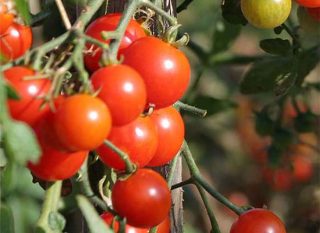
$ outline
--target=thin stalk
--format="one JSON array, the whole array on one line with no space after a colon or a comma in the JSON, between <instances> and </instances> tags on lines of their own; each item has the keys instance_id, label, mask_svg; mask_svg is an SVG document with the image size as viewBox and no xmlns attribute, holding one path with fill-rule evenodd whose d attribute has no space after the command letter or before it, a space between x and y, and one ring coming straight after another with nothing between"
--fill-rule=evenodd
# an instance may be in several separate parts
<instances>
[{"instance_id":1,"label":"thin stalk","mask_svg":"<svg viewBox=\"0 0 320 233\"><path fill-rule=\"evenodd\" d=\"M201 117L205 117L207 113L207 110L201 109L194 106L189 105L181 102L179 101L178 101L173 105L179 109L186 110L184 111L190 112Z\"/></svg>"},{"instance_id":2,"label":"thin stalk","mask_svg":"<svg viewBox=\"0 0 320 233\"><path fill-rule=\"evenodd\" d=\"M71 23L69 19L68 15L64 6L62 2L62 0L55 0L55 2L56 4L62 19L65 27L68 31L71 27Z\"/></svg>"},{"instance_id":3,"label":"thin stalk","mask_svg":"<svg viewBox=\"0 0 320 233\"><path fill-rule=\"evenodd\" d=\"M194 184L194 182L193 178L190 178L186 180L179 183L175 184L171 186L171 190L173 190L184 186L190 184Z\"/></svg>"},{"instance_id":4,"label":"thin stalk","mask_svg":"<svg viewBox=\"0 0 320 233\"><path fill-rule=\"evenodd\" d=\"M171 187L173 181L174 175L176 168L177 162L180 155L180 150L171 162L170 165L170 169L169 167L170 171L167 179L168 186Z\"/></svg>"}]
</instances>

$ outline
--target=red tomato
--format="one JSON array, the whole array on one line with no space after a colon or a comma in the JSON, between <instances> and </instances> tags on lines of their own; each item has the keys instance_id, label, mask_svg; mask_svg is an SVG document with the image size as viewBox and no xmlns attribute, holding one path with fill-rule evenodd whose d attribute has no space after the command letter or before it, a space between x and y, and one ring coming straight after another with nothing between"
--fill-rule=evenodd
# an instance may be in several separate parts
<instances>
[{"instance_id":1,"label":"red tomato","mask_svg":"<svg viewBox=\"0 0 320 233\"><path fill-rule=\"evenodd\" d=\"M112 127L110 134L108 138L113 144L126 153L127 153L133 163L134 163L139 167L144 167L151 160L154 155L157 148L158 141L157 138L157 132L155 126L148 115L147 117L139 117L134 121L126 125L118 127ZM107 165L118 170L125 170L125 163L120 159L119 155L112 151L109 147L103 145L99 147L98 146L97 151L102 161Z\"/></svg>"},{"instance_id":2,"label":"red tomato","mask_svg":"<svg viewBox=\"0 0 320 233\"><path fill-rule=\"evenodd\" d=\"M57 150L44 142L42 138L38 134L38 139L42 150L42 154L39 161L37 163L33 163L29 162L28 167L32 172L36 176L44 180L48 181L63 180L71 177L78 171L88 155L88 151L79 151L74 153L70 153L64 152Z\"/></svg>"},{"instance_id":3,"label":"red tomato","mask_svg":"<svg viewBox=\"0 0 320 233\"><path fill-rule=\"evenodd\" d=\"M71 151L88 150L94 149L103 143L104 139L108 136L111 128L111 117L108 108L100 99L84 94L78 94L73 96L66 98L57 110L54 119L54 128L59 140L64 146L67 149Z\"/></svg>"},{"instance_id":4,"label":"red tomato","mask_svg":"<svg viewBox=\"0 0 320 233\"><path fill-rule=\"evenodd\" d=\"M124 65L115 65L113 66L103 67L92 74L91 78L93 86L96 91L100 90L98 97L106 103L110 110L112 118L113 125L119 126L124 125L129 123L135 119L143 112L146 102L146 90L144 82L140 75L133 69L128 66Z\"/></svg>"},{"instance_id":5,"label":"red tomato","mask_svg":"<svg viewBox=\"0 0 320 233\"><path fill-rule=\"evenodd\" d=\"M117 13L105 15L97 19L90 24L86 30L86 34L92 37L108 44L110 40L103 40L101 33L103 31L112 31L116 29L120 21L121 15L122 14ZM131 44L131 43L139 38L146 36L146 34L144 30L135 20L131 20L128 25L123 38L121 42L119 50L119 54L123 52L123 50ZM102 53L101 49L88 43L86 46L87 50L91 48L94 52L90 54L85 55L84 59L86 67L92 72L96 70L100 67L99 65L99 61L101 57Z\"/></svg>"},{"instance_id":6,"label":"red tomato","mask_svg":"<svg viewBox=\"0 0 320 233\"><path fill-rule=\"evenodd\" d=\"M291 189L293 184L293 178L292 171L287 168L278 168L273 170L269 168L265 168L263 171L263 175L265 178L267 182L272 188L273 190L280 191L287 191Z\"/></svg>"},{"instance_id":7,"label":"red tomato","mask_svg":"<svg viewBox=\"0 0 320 233\"><path fill-rule=\"evenodd\" d=\"M148 104L155 104L155 108L162 108L171 105L183 96L188 86L190 78L190 65L188 60L182 52L169 44L164 42L157 38L153 37L142 37L131 44L124 52L124 63L134 68L140 73L146 84Z\"/></svg>"},{"instance_id":8,"label":"red tomato","mask_svg":"<svg viewBox=\"0 0 320 233\"><path fill-rule=\"evenodd\" d=\"M148 164L148 166L160 166L164 165L170 161L178 152L183 142L184 138L184 132L185 132L183 119L178 111L174 108L170 106L170 107L160 109L155 111L151 114L151 118L155 125L157 129L158 141L157 151L152 159Z\"/></svg>"},{"instance_id":9,"label":"red tomato","mask_svg":"<svg viewBox=\"0 0 320 233\"><path fill-rule=\"evenodd\" d=\"M293 175L293 177L296 181L301 182L306 182L310 180L313 175L313 167L312 162L309 158L302 155L296 155L292 157Z\"/></svg>"},{"instance_id":10,"label":"red tomato","mask_svg":"<svg viewBox=\"0 0 320 233\"><path fill-rule=\"evenodd\" d=\"M302 6L309 8L313 8L320 7L320 0L296 0L297 3Z\"/></svg>"},{"instance_id":11,"label":"red tomato","mask_svg":"<svg viewBox=\"0 0 320 233\"><path fill-rule=\"evenodd\" d=\"M4 77L8 82L16 91L20 98L19 100L8 99L8 104L9 110L13 118L20 121L23 121L31 125L35 123L39 119L40 119L45 112L48 108L46 105L43 109L39 109L43 102L43 99L39 98L45 96L48 92L52 82L48 79L39 79L25 80L26 77L30 77L36 75L35 71L26 67L17 66L11 68L4 71Z\"/></svg>"},{"instance_id":12,"label":"red tomato","mask_svg":"<svg viewBox=\"0 0 320 233\"><path fill-rule=\"evenodd\" d=\"M315 20L320 21L320 7L316 7L318 8L307 8L307 11L309 15L315 19Z\"/></svg>"},{"instance_id":13,"label":"red tomato","mask_svg":"<svg viewBox=\"0 0 320 233\"><path fill-rule=\"evenodd\" d=\"M248 211L240 215L236 222L234 222L231 228L230 233L282 233L286 233L286 231L285 227L283 223L275 214L268 210L256 208Z\"/></svg>"},{"instance_id":14,"label":"red tomato","mask_svg":"<svg viewBox=\"0 0 320 233\"><path fill-rule=\"evenodd\" d=\"M5 1L4 0L0 0L0 31L0 35L1 35L7 30L9 26L13 23L14 15L8 12L8 8Z\"/></svg>"},{"instance_id":15,"label":"red tomato","mask_svg":"<svg viewBox=\"0 0 320 233\"><path fill-rule=\"evenodd\" d=\"M160 223L157 228L157 233L169 233L170 231L170 217L168 216L165 220Z\"/></svg>"},{"instance_id":16,"label":"red tomato","mask_svg":"<svg viewBox=\"0 0 320 233\"><path fill-rule=\"evenodd\" d=\"M126 217L128 224L136 227L145 228L150 228L159 224L168 216L171 204L171 200L170 191L164 178L155 171L148 169L138 169L136 172L126 179L118 179L112 189L112 201L113 207L118 214L123 217Z\"/></svg>"},{"instance_id":17,"label":"red tomato","mask_svg":"<svg viewBox=\"0 0 320 233\"><path fill-rule=\"evenodd\" d=\"M32 43L32 32L30 28L30 27L22 25L16 23L12 23L6 31L0 38L0 54L1 60L6 60L4 61L15 59L21 56L31 47Z\"/></svg>"}]
</instances>

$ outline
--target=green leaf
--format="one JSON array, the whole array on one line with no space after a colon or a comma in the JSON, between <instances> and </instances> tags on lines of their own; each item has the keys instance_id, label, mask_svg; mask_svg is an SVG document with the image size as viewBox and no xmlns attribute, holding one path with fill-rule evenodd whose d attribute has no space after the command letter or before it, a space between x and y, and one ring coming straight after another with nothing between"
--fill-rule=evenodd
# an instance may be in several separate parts
<instances>
[{"instance_id":1,"label":"green leaf","mask_svg":"<svg viewBox=\"0 0 320 233\"><path fill-rule=\"evenodd\" d=\"M1 168L5 167L7 163L7 159L4 152L3 148L0 148L0 168Z\"/></svg>"},{"instance_id":2,"label":"green leaf","mask_svg":"<svg viewBox=\"0 0 320 233\"><path fill-rule=\"evenodd\" d=\"M16 100L19 100L20 98L19 94L17 93L15 89L8 84L5 85L8 98Z\"/></svg>"},{"instance_id":3,"label":"green leaf","mask_svg":"<svg viewBox=\"0 0 320 233\"><path fill-rule=\"evenodd\" d=\"M213 44L211 50L214 53L218 53L222 51L227 50L232 44L241 32L241 26L239 25L234 25L229 23L224 20L220 20L216 23L216 27L214 33L213 40Z\"/></svg>"},{"instance_id":4,"label":"green leaf","mask_svg":"<svg viewBox=\"0 0 320 233\"><path fill-rule=\"evenodd\" d=\"M221 4L222 11L222 15L226 21L227 21L232 24L239 24L246 25L247 23L247 21L243 14L241 10L240 1L241 0L224 0L222 6Z\"/></svg>"},{"instance_id":5,"label":"green leaf","mask_svg":"<svg viewBox=\"0 0 320 233\"><path fill-rule=\"evenodd\" d=\"M78 205L87 222L89 229L91 233L102 233L100 232L109 233L113 233L113 231L109 228L107 226L104 222L100 217L95 209L92 205L87 198L81 195L77 195L76 198Z\"/></svg>"},{"instance_id":6,"label":"green leaf","mask_svg":"<svg viewBox=\"0 0 320 233\"><path fill-rule=\"evenodd\" d=\"M199 96L194 100L195 101L191 104L199 108L208 110L207 111L207 115L205 116L211 116L227 110L231 108L233 108L237 106L236 103L233 102L229 100L222 99L218 99L213 97L207 96Z\"/></svg>"},{"instance_id":7,"label":"green leaf","mask_svg":"<svg viewBox=\"0 0 320 233\"><path fill-rule=\"evenodd\" d=\"M6 233L14 233L14 221L13 214L10 208L6 205L1 202L0 210L0 214L1 218L0 225L1 232Z\"/></svg>"},{"instance_id":8,"label":"green leaf","mask_svg":"<svg viewBox=\"0 0 320 233\"><path fill-rule=\"evenodd\" d=\"M244 94L256 94L260 93L265 92L275 91L278 86L280 88L276 94L278 95L283 93L289 89L294 81L295 77L292 71L293 63L293 59L290 57L283 58L276 57L274 58L267 58L262 60L255 63L245 75L240 85L240 91Z\"/></svg>"},{"instance_id":9,"label":"green leaf","mask_svg":"<svg viewBox=\"0 0 320 233\"><path fill-rule=\"evenodd\" d=\"M41 150L38 144L35 136L31 128L26 124L21 122L15 121L10 121L6 123L4 133L4 137L3 141L5 152L9 159L12 159L23 166L28 161L36 162L41 154Z\"/></svg>"},{"instance_id":10,"label":"green leaf","mask_svg":"<svg viewBox=\"0 0 320 233\"><path fill-rule=\"evenodd\" d=\"M289 41L290 40L285 40L278 38L274 38L276 39L267 39L260 41L260 45L261 49L268 53L275 55L288 55L291 50L291 45Z\"/></svg>"},{"instance_id":11,"label":"green leaf","mask_svg":"<svg viewBox=\"0 0 320 233\"><path fill-rule=\"evenodd\" d=\"M52 230L62 232L65 226L66 222L64 216L57 212L50 212L48 219L48 221L49 225Z\"/></svg>"},{"instance_id":12,"label":"green leaf","mask_svg":"<svg viewBox=\"0 0 320 233\"><path fill-rule=\"evenodd\" d=\"M19 14L27 25L30 25L31 19L31 15L29 9L29 5L27 0L14 0L15 4L15 6Z\"/></svg>"},{"instance_id":13,"label":"green leaf","mask_svg":"<svg viewBox=\"0 0 320 233\"><path fill-rule=\"evenodd\" d=\"M17 164L13 163L8 163L6 167L1 171L1 180L0 178L1 186L1 195L4 196L8 195L9 194L13 191L14 191L17 185L18 181L19 168L18 168Z\"/></svg>"}]
</instances>

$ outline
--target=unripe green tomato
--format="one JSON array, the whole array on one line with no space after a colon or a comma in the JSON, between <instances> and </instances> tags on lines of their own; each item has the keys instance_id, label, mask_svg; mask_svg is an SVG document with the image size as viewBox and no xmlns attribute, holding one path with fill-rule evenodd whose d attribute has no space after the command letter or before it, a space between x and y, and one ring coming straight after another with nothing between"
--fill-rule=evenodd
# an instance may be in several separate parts
<instances>
[{"instance_id":1,"label":"unripe green tomato","mask_svg":"<svg viewBox=\"0 0 320 233\"><path fill-rule=\"evenodd\" d=\"M249 22L249 23L258 28L274 28L278 26L285 22L289 15L291 10L291 0L241 0L241 9L245 17Z\"/></svg>"}]
</instances>

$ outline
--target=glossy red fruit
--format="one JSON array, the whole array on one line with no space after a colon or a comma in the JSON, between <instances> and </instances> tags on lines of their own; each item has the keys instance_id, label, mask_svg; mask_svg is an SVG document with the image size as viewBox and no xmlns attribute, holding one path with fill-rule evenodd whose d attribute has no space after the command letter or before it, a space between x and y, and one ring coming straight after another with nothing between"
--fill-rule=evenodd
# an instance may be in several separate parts
<instances>
[{"instance_id":1,"label":"glossy red fruit","mask_svg":"<svg viewBox=\"0 0 320 233\"><path fill-rule=\"evenodd\" d=\"M119 179L112 188L112 201L113 207L118 214L123 217L126 217L128 224L136 227L145 228L150 228L159 224L168 216L171 204L170 190L169 190L166 182L163 177L154 171L149 169L138 169L136 172L126 179L123 180Z\"/></svg>"},{"instance_id":2,"label":"glossy red fruit","mask_svg":"<svg viewBox=\"0 0 320 233\"><path fill-rule=\"evenodd\" d=\"M48 79L32 79L24 80L29 77L36 75L35 71L26 67L21 66L17 66L11 68L4 71L4 77L8 82L16 91L20 98L19 100L9 99L8 104L9 110L12 117L17 120L25 122L32 126L36 121L42 117L48 107L40 108L44 100L39 97L44 97L48 92L52 82Z\"/></svg>"},{"instance_id":3,"label":"glossy red fruit","mask_svg":"<svg viewBox=\"0 0 320 233\"><path fill-rule=\"evenodd\" d=\"M22 25L16 23L12 23L0 38L0 53L1 61L8 61L14 59L15 59L21 56L31 47L32 43L32 32L30 27Z\"/></svg>"},{"instance_id":4,"label":"glossy red fruit","mask_svg":"<svg viewBox=\"0 0 320 233\"><path fill-rule=\"evenodd\" d=\"M115 65L101 68L92 74L91 78L92 84L95 90L99 92L98 97L106 103L110 110L113 125L118 126L124 125L129 123L138 117L143 111L145 107L146 103L146 90L144 82L140 75L133 69L128 66L124 65Z\"/></svg>"},{"instance_id":5,"label":"glossy red fruit","mask_svg":"<svg viewBox=\"0 0 320 233\"><path fill-rule=\"evenodd\" d=\"M316 7L318 8L307 8L307 11L309 15L313 18L318 21L320 21L320 7Z\"/></svg>"},{"instance_id":6,"label":"glossy red fruit","mask_svg":"<svg viewBox=\"0 0 320 233\"><path fill-rule=\"evenodd\" d=\"M184 54L181 51L167 43L166 43L159 39L154 37L142 37L131 44L124 52L124 63L132 67L138 71L146 83L147 93L147 100L149 104L154 104L156 108L162 108L171 105L181 98L185 92L188 86L190 78L190 65L188 60Z\"/></svg>"},{"instance_id":7,"label":"glossy red fruit","mask_svg":"<svg viewBox=\"0 0 320 233\"><path fill-rule=\"evenodd\" d=\"M57 110L54 119L54 126L55 132L59 139L66 149L71 151L88 150L93 150L103 143L104 139L108 136L111 128L111 116L107 107L100 99L84 94L78 94L73 96L66 98Z\"/></svg>"},{"instance_id":8,"label":"glossy red fruit","mask_svg":"<svg viewBox=\"0 0 320 233\"><path fill-rule=\"evenodd\" d=\"M312 178L313 174L313 165L311 159L305 156L301 155L296 155L292 157L293 175L294 180L298 181L299 182L306 182L310 180Z\"/></svg>"},{"instance_id":9,"label":"glossy red fruit","mask_svg":"<svg viewBox=\"0 0 320 233\"><path fill-rule=\"evenodd\" d=\"M296 0L297 3L302 6L309 8L313 8L320 7L320 0Z\"/></svg>"},{"instance_id":10,"label":"glossy red fruit","mask_svg":"<svg viewBox=\"0 0 320 233\"><path fill-rule=\"evenodd\" d=\"M42 150L42 154L39 161L37 163L33 163L29 162L28 167L34 175L44 180L48 181L63 180L71 177L78 171L88 155L88 151L80 151L73 153L69 153L60 151L56 149L45 143L38 134L38 140Z\"/></svg>"},{"instance_id":11,"label":"glossy red fruit","mask_svg":"<svg viewBox=\"0 0 320 233\"><path fill-rule=\"evenodd\" d=\"M281 168L273 169L267 168L263 170L263 175L265 178L267 182L271 187L273 190L278 191L287 191L291 189L293 184L293 178L292 171L287 168Z\"/></svg>"},{"instance_id":12,"label":"glossy red fruit","mask_svg":"<svg viewBox=\"0 0 320 233\"><path fill-rule=\"evenodd\" d=\"M120 22L121 14L117 13L105 15L97 19L90 24L86 30L87 35L99 40L108 44L110 40L103 40L101 33L103 31L111 31L115 30L119 23ZM121 42L119 50L119 54L123 52L123 50L131 44L131 43L139 38L146 36L146 34L144 30L135 20L131 20L128 25L123 38ZM92 72L96 70L100 67L99 62L102 54L102 50L96 46L88 43L86 46L87 49L90 49L94 52L85 55L84 59L86 67Z\"/></svg>"},{"instance_id":13,"label":"glossy red fruit","mask_svg":"<svg viewBox=\"0 0 320 233\"><path fill-rule=\"evenodd\" d=\"M118 127L112 127L110 134L108 138L111 142L124 152L127 153L131 161L139 167L144 167L151 160L155 153L157 148L158 141L157 136L157 132L154 124L148 116L146 117L139 117L134 121L126 125ZM96 149L101 160L107 165L118 170L125 170L125 164L119 157L119 155L114 152L108 147L106 145L102 145Z\"/></svg>"},{"instance_id":14,"label":"glossy red fruit","mask_svg":"<svg viewBox=\"0 0 320 233\"><path fill-rule=\"evenodd\" d=\"M268 210L256 208L248 211L240 215L236 222L234 222L231 228L230 233L282 233L286 233L286 231L285 227L283 223L275 214Z\"/></svg>"},{"instance_id":15,"label":"glossy red fruit","mask_svg":"<svg viewBox=\"0 0 320 233\"><path fill-rule=\"evenodd\" d=\"M174 158L174 157L178 152L182 145L184 138L184 132L185 132L183 119L178 111L174 107L170 106L170 107L160 109L155 111L151 114L151 118L155 125L156 125L158 138L158 143L157 150L151 161L148 164L148 166L160 166L164 165Z\"/></svg>"},{"instance_id":16,"label":"glossy red fruit","mask_svg":"<svg viewBox=\"0 0 320 233\"><path fill-rule=\"evenodd\" d=\"M0 3L0 36L4 33L13 22L14 16L12 13L9 13L8 8L5 1L1 0Z\"/></svg>"}]
</instances>

